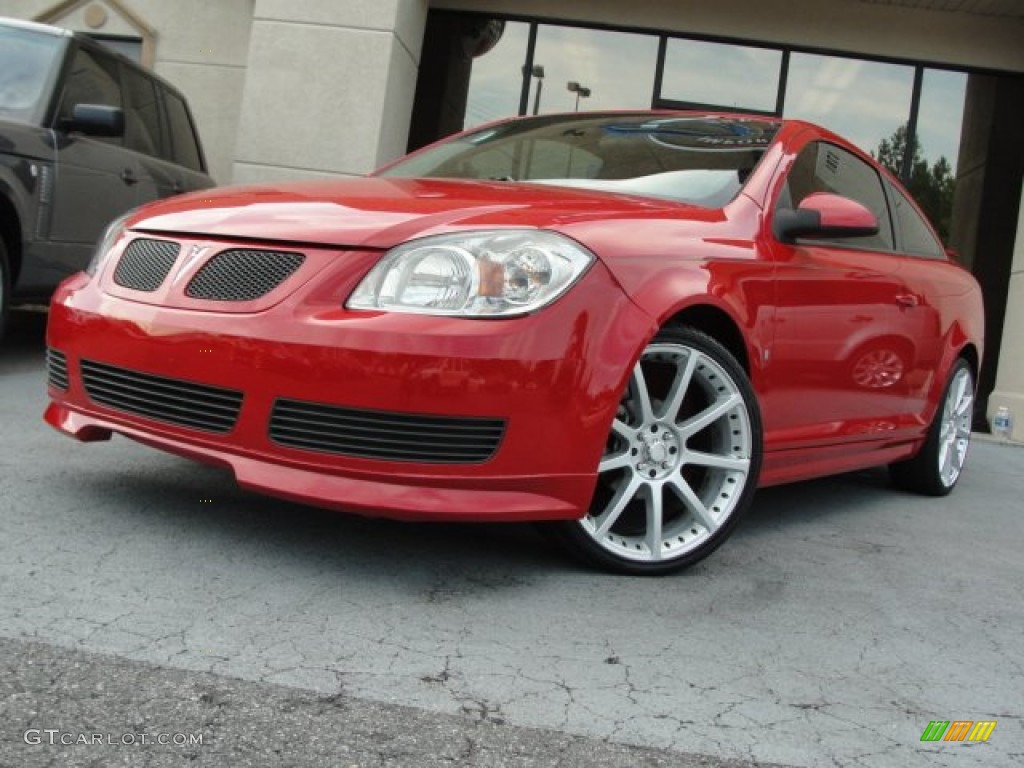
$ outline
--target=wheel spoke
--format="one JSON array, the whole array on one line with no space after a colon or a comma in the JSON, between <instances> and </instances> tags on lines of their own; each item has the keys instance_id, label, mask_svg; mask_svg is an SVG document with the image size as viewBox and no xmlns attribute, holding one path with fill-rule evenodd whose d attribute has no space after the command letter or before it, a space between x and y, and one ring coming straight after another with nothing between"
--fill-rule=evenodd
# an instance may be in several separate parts
<instances>
[{"instance_id":1,"label":"wheel spoke","mask_svg":"<svg viewBox=\"0 0 1024 768\"><path fill-rule=\"evenodd\" d=\"M710 533L717 529L717 524L707 508L686 481L679 475L666 482L677 496L692 513L701 525Z\"/></svg>"},{"instance_id":2,"label":"wheel spoke","mask_svg":"<svg viewBox=\"0 0 1024 768\"><path fill-rule=\"evenodd\" d=\"M679 432L689 437L699 432L725 415L734 407L742 403L740 394L734 393L718 400L707 408L678 426Z\"/></svg>"},{"instance_id":3,"label":"wheel spoke","mask_svg":"<svg viewBox=\"0 0 1024 768\"><path fill-rule=\"evenodd\" d=\"M654 419L653 409L644 374L639 361L634 368L632 378L633 396L639 404L640 410L639 419L642 425L652 422Z\"/></svg>"},{"instance_id":4,"label":"wheel spoke","mask_svg":"<svg viewBox=\"0 0 1024 768\"><path fill-rule=\"evenodd\" d=\"M628 504L643 485L642 479L635 475L630 475L628 482L621 482L615 494L603 512L595 521L595 537L599 540L604 538L607 533L622 514Z\"/></svg>"},{"instance_id":5,"label":"wheel spoke","mask_svg":"<svg viewBox=\"0 0 1024 768\"><path fill-rule=\"evenodd\" d=\"M710 454L698 451L686 451L684 464L694 464L696 465L742 472L746 472L749 467L750 461L746 458L738 458L729 456Z\"/></svg>"},{"instance_id":6,"label":"wheel spoke","mask_svg":"<svg viewBox=\"0 0 1024 768\"><path fill-rule=\"evenodd\" d=\"M631 427L621 420L617 418L613 420L611 428L614 433L627 440L633 439L637 431L635 428Z\"/></svg>"},{"instance_id":7,"label":"wheel spoke","mask_svg":"<svg viewBox=\"0 0 1024 768\"><path fill-rule=\"evenodd\" d=\"M652 560L660 560L662 556L663 518L663 490L661 485L648 485L646 525L646 541Z\"/></svg>"},{"instance_id":8,"label":"wheel spoke","mask_svg":"<svg viewBox=\"0 0 1024 768\"><path fill-rule=\"evenodd\" d=\"M958 402L955 412L958 416L964 416L970 413L970 411L973 406L974 399L972 395L968 394L962 398L962 400Z\"/></svg>"},{"instance_id":9,"label":"wheel spoke","mask_svg":"<svg viewBox=\"0 0 1024 768\"><path fill-rule=\"evenodd\" d=\"M626 467L630 465L631 459L628 447L625 451L615 454L607 456L601 459L598 470L601 473Z\"/></svg>"},{"instance_id":10,"label":"wheel spoke","mask_svg":"<svg viewBox=\"0 0 1024 768\"><path fill-rule=\"evenodd\" d=\"M687 356L684 365L677 367L677 372L671 388L662 407L661 418L666 419L675 416L679 412L684 398L689 389L699 358L698 353L691 351Z\"/></svg>"}]
</instances>

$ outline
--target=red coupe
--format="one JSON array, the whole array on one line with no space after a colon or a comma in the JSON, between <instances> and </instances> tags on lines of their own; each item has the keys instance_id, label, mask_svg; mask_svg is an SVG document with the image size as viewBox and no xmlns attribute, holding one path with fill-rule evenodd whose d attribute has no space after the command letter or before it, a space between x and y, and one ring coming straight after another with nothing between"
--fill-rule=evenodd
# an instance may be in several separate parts
<instances>
[{"instance_id":1,"label":"red coupe","mask_svg":"<svg viewBox=\"0 0 1024 768\"><path fill-rule=\"evenodd\" d=\"M221 189L148 205L112 224L87 269L63 282L52 303L48 332L49 424L81 441L106 440L115 432L164 450L230 468L241 486L308 504L409 520L540 521L570 550L601 567L638 574L662 573L699 561L730 535L758 487L888 463L897 485L940 497L953 489L964 466L983 339L983 304L976 280L948 257L936 234L899 183L868 156L837 136L807 123L746 116L646 112L560 115L508 120L444 140L361 179Z\"/></svg>"}]
</instances>

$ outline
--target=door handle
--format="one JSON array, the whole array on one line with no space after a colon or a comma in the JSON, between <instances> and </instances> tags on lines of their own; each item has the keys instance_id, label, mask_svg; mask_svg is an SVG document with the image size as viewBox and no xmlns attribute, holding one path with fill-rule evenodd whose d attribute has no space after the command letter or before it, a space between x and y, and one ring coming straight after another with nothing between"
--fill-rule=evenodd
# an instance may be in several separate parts
<instances>
[{"instance_id":1,"label":"door handle","mask_svg":"<svg viewBox=\"0 0 1024 768\"><path fill-rule=\"evenodd\" d=\"M183 193L185 190L183 183L179 181L175 181L172 186L172 191L175 195Z\"/></svg>"},{"instance_id":2,"label":"door handle","mask_svg":"<svg viewBox=\"0 0 1024 768\"><path fill-rule=\"evenodd\" d=\"M899 294L895 296L896 303L903 308L914 308L919 306L920 302L919 298L917 295L906 293L908 294Z\"/></svg>"},{"instance_id":3,"label":"door handle","mask_svg":"<svg viewBox=\"0 0 1024 768\"><path fill-rule=\"evenodd\" d=\"M130 186L138 183L139 179L135 175L132 170L127 168L122 171L120 175L120 179L126 184Z\"/></svg>"}]
</instances>

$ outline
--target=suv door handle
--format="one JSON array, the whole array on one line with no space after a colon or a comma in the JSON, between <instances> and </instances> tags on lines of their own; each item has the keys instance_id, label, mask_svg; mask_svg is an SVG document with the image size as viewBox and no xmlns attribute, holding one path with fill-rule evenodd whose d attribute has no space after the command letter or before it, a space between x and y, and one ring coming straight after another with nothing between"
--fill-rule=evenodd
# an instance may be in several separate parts
<instances>
[{"instance_id":1,"label":"suv door handle","mask_svg":"<svg viewBox=\"0 0 1024 768\"><path fill-rule=\"evenodd\" d=\"M139 179L135 175L131 169L126 168L120 173L120 178L125 184L129 185L133 185L138 183Z\"/></svg>"},{"instance_id":2,"label":"suv door handle","mask_svg":"<svg viewBox=\"0 0 1024 768\"><path fill-rule=\"evenodd\" d=\"M899 294L895 296L896 303L900 306L906 308L911 308L918 307L920 303L919 297L913 294L906 293L908 294Z\"/></svg>"},{"instance_id":3,"label":"suv door handle","mask_svg":"<svg viewBox=\"0 0 1024 768\"><path fill-rule=\"evenodd\" d=\"M175 181L172 186L172 190L174 194L180 194L184 192L185 188L181 181Z\"/></svg>"}]
</instances>

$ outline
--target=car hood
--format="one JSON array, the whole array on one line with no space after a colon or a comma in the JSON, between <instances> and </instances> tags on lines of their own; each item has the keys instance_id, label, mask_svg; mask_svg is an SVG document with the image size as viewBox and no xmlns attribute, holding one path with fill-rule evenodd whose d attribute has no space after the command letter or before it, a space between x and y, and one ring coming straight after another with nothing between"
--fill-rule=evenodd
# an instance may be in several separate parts
<instances>
[{"instance_id":1,"label":"car hood","mask_svg":"<svg viewBox=\"0 0 1024 768\"><path fill-rule=\"evenodd\" d=\"M586 232L597 233L610 222L623 219L654 219L711 223L723 220L722 212L678 203L625 195L585 191L529 183L371 177L327 182L304 182L271 186L226 188L181 196L146 206L128 220L132 228L156 233L383 249L417 237L456 231L492 228L537 227L559 231L587 242Z\"/></svg>"}]
</instances>

